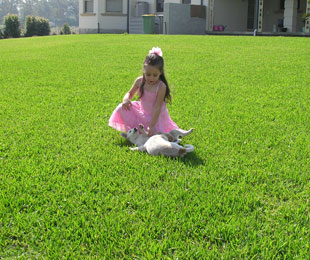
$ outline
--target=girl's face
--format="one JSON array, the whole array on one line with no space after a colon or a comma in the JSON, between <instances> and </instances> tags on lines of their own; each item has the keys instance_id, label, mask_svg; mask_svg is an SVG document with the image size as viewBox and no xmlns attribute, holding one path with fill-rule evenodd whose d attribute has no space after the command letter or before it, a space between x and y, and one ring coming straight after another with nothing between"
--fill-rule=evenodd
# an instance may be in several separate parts
<instances>
[{"instance_id":1,"label":"girl's face","mask_svg":"<svg viewBox=\"0 0 310 260\"><path fill-rule=\"evenodd\" d=\"M158 81L161 74L160 70L157 67L149 65L145 65L147 66L144 66L144 74L146 81L147 84L150 85L155 85Z\"/></svg>"}]
</instances>

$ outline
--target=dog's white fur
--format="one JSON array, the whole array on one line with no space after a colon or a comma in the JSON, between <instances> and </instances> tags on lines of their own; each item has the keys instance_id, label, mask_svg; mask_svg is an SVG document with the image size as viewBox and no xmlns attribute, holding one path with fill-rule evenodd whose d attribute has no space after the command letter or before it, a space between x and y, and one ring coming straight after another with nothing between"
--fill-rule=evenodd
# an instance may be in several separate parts
<instances>
[{"instance_id":1,"label":"dog's white fur","mask_svg":"<svg viewBox=\"0 0 310 260\"><path fill-rule=\"evenodd\" d=\"M152 155L162 155L174 157L178 156L182 157L186 154L194 150L194 146L190 145L185 145L185 147L179 145L180 141L179 137L185 137L193 131L193 127L188 131L180 129L176 129L172 130L168 133L164 134L157 134L153 136L149 137L145 131L143 125L140 124L139 126L141 133L141 135L137 128L129 129L127 133L122 133L122 136L128 140L132 143L136 145L136 148L129 148L134 151L145 151Z\"/></svg>"}]
</instances>

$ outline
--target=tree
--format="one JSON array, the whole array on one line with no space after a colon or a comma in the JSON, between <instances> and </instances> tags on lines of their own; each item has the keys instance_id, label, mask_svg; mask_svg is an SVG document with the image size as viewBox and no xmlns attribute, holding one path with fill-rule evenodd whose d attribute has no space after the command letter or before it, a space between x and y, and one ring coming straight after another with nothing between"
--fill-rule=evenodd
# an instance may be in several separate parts
<instances>
[{"instance_id":1,"label":"tree","mask_svg":"<svg viewBox=\"0 0 310 260\"><path fill-rule=\"evenodd\" d=\"M54 19L50 17L50 21L54 21L57 26L61 26L65 23L67 23L72 26L78 26L78 11L79 7L78 4L78 0L49 0L50 4L52 7L54 11Z\"/></svg>"},{"instance_id":2,"label":"tree","mask_svg":"<svg viewBox=\"0 0 310 260\"><path fill-rule=\"evenodd\" d=\"M0 25L3 21L4 17L8 15L9 13L18 14L18 7L21 1L19 0L0 0Z\"/></svg>"},{"instance_id":3,"label":"tree","mask_svg":"<svg viewBox=\"0 0 310 260\"><path fill-rule=\"evenodd\" d=\"M4 17L9 13L14 13L18 14L21 22L22 27L25 24L26 18L28 15L44 17L48 19L49 21L54 22L57 26L61 26L65 23L67 23L71 26L78 26L78 11L79 7L78 0L0 0L0 23L2 23Z\"/></svg>"}]
</instances>

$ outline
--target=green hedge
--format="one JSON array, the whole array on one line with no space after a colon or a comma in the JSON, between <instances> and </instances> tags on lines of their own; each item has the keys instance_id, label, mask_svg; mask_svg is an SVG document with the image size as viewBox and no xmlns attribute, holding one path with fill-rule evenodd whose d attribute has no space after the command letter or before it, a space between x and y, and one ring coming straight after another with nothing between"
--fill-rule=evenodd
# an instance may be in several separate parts
<instances>
[{"instance_id":1,"label":"green hedge","mask_svg":"<svg viewBox=\"0 0 310 260\"><path fill-rule=\"evenodd\" d=\"M26 37L37 36L42 36L49 35L50 33L50 27L48 19L42 17L28 16L26 18L25 30L26 29L25 35Z\"/></svg>"},{"instance_id":2,"label":"green hedge","mask_svg":"<svg viewBox=\"0 0 310 260\"><path fill-rule=\"evenodd\" d=\"M3 22L4 28L3 33L5 38L9 38L11 37L16 38L20 37L21 34L20 23L18 16L19 15L13 14L8 14L8 15L4 17L4 21Z\"/></svg>"}]
</instances>

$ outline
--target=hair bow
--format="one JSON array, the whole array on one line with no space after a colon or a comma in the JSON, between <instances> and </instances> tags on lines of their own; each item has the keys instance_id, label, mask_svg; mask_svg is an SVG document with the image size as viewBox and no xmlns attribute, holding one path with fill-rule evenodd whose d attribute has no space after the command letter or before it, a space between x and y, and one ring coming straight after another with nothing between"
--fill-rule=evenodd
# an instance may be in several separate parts
<instances>
[{"instance_id":1,"label":"hair bow","mask_svg":"<svg viewBox=\"0 0 310 260\"><path fill-rule=\"evenodd\" d=\"M152 50L149 51L149 54L155 54L161 57L163 56L162 50L158 47L153 47Z\"/></svg>"}]
</instances>

